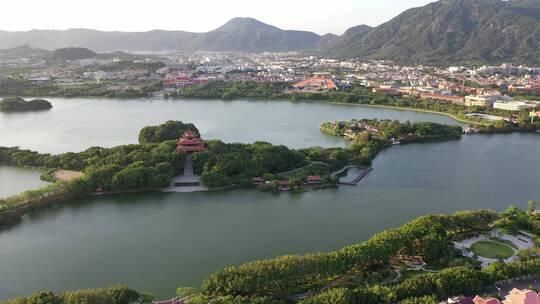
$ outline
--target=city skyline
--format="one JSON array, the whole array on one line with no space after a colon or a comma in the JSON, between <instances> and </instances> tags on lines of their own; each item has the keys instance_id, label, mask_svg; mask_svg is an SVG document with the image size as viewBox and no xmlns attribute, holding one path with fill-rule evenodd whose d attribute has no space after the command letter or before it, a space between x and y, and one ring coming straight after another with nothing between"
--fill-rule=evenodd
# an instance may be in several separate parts
<instances>
[{"instance_id":1,"label":"city skyline","mask_svg":"<svg viewBox=\"0 0 540 304\"><path fill-rule=\"evenodd\" d=\"M47 30L62 30L74 28L86 28L107 31L124 31L131 32L157 30L177 30L193 32L205 32L213 30L235 17L250 17L283 29L310 31L320 34L330 33L339 35L349 28L362 24L376 26L388 21L407 9L428 4L434 0L410 0L398 2L388 0L356 2L352 0L342 0L332 6L327 6L325 2L300 0L292 3L279 0L265 6L246 0L235 0L224 2L205 0L194 2L183 2L168 0L154 0L151 7L141 0L129 2L129 14L121 14L128 9L126 2L97 0L90 5L82 6L74 1L61 0L50 2L32 0L20 1L8 1L4 2L5 13L0 31L26 31L34 29ZM28 7L34 8L29 12ZM49 14L42 14L45 10Z\"/></svg>"}]
</instances>

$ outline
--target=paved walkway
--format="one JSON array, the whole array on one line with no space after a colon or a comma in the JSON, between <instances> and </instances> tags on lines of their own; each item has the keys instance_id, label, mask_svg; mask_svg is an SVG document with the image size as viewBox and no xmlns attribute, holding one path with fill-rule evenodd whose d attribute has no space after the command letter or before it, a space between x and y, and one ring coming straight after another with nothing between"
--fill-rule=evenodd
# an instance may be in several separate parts
<instances>
[{"instance_id":1,"label":"paved walkway","mask_svg":"<svg viewBox=\"0 0 540 304\"><path fill-rule=\"evenodd\" d=\"M332 173L331 175L334 176L336 176L350 169L354 168L358 168L358 166L354 165L348 165L341 169Z\"/></svg>"},{"instance_id":2,"label":"paved walkway","mask_svg":"<svg viewBox=\"0 0 540 304\"><path fill-rule=\"evenodd\" d=\"M328 166L324 163L319 161L315 161L310 163L305 166L282 172L275 174L278 176L288 176L304 169L306 169L313 166L314 165L319 164Z\"/></svg>"},{"instance_id":3,"label":"paved walkway","mask_svg":"<svg viewBox=\"0 0 540 304\"><path fill-rule=\"evenodd\" d=\"M454 242L455 248L461 251L464 256L470 257L474 257L474 253L471 249L472 245L480 241L485 241L490 240L496 242L496 240L491 240L491 238L497 238L508 241L518 248L517 250L509 245L504 243L500 242L499 243L506 245L514 251L514 255L504 260L504 262L515 262L518 258L517 254L518 250L526 249L534 247L534 243L532 239L526 236L518 236L518 237L507 234L503 234L500 230L493 230L487 235L481 235L476 237L470 238L460 242ZM483 268L499 260L477 256L477 258L482 264Z\"/></svg>"},{"instance_id":4,"label":"paved walkway","mask_svg":"<svg viewBox=\"0 0 540 304\"><path fill-rule=\"evenodd\" d=\"M511 242L520 250L529 248L534 247L534 241L529 237L524 235L522 236L520 235L516 236L505 234L500 237L500 238Z\"/></svg>"},{"instance_id":5,"label":"paved walkway","mask_svg":"<svg viewBox=\"0 0 540 304\"><path fill-rule=\"evenodd\" d=\"M184 174L179 176L175 177L170 186L163 190L163 192L169 192L186 193L193 192L208 191L208 188L203 186L200 181L200 177L194 174L193 169L193 163L191 155L187 155L185 160L184 169Z\"/></svg>"}]
</instances>

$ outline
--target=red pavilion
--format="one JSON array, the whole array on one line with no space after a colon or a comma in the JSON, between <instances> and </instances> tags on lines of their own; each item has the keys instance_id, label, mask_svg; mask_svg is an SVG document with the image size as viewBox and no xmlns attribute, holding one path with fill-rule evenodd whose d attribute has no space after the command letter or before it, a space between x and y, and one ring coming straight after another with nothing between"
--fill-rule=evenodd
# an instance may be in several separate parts
<instances>
[{"instance_id":1,"label":"red pavilion","mask_svg":"<svg viewBox=\"0 0 540 304\"><path fill-rule=\"evenodd\" d=\"M194 132L190 130L185 132L184 132L180 139L179 138L178 143L176 149L176 150L180 152L186 152L190 153L197 152L201 152L206 150L203 140L201 139L199 135Z\"/></svg>"}]
</instances>

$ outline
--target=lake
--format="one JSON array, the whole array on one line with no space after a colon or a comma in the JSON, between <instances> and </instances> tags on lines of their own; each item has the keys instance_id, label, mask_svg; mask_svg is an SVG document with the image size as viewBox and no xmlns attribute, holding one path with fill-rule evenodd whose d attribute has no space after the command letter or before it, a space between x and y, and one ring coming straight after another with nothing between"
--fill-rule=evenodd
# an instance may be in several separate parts
<instances>
[{"instance_id":1,"label":"lake","mask_svg":"<svg viewBox=\"0 0 540 304\"><path fill-rule=\"evenodd\" d=\"M35 189L49 184L40 180L40 177L43 172L39 170L33 169L10 166L0 166L0 198L8 197L9 196L18 194L26 190Z\"/></svg>"},{"instance_id":2,"label":"lake","mask_svg":"<svg viewBox=\"0 0 540 304\"><path fill-rule=\"evenodd\" d=\"M341 138L323 134L318 130L321 122L337 120L349 120L353 118L371 118L419 121L425 120L443 123L456 124L454 120L445 116L401 110L372 108L356 106L336 105L318 102L262 101L239 100L235 101L209 100L170 100L68 99L49 99L54 107L51 111L19 113L0 113L0 146L19 146L48 153L77 152L92 146L108 147L137 142L138 133L144 126L160 124L168 120L177 120L194 123L201 131L203 138L221 139L226 142L238 142L249 143L259 140L263 140L276 144L281 144L294 148L317 146L331 147L345 145Z\"/></svg>"},{"instance_id":3,"label":"lake","mask_svg":"<svg viewBox=\"0 0 540 304\"><path fill-rule=\"evenodd\" d=\"M61 290L100 287L118 283L126 284L141 291L151 291L161 298L171 298L177 286L199 286L203 278L217 269L255 259L330 250L361 241L386 228L398 226L418 216L430 213L446 213L459 210L486 208L501 210L513 203L525 208L529 199L540 200L539 177L540 134L467 135L458 141L397 146L382 152L374 161L374 170L355 187L350 186L297 194L276 194L247 190L237 190L190 194L164 193L136 194L89 198L26 216L23 223L0 233L0 299L31 293L36 290ZM54 100L53 111L0 117L0 142L50 152L82 150L91 145L107 146L135 142L139 127L172 119L196 123L205 137L240 142L263 140L295 147L343 145L342 140L324 135L318 131L319 122L340 119L363 118L387 118L403 120L425 120L456 123L447 117L415 112L313 103L224 101Z\"/></svg>"}]
</instances>

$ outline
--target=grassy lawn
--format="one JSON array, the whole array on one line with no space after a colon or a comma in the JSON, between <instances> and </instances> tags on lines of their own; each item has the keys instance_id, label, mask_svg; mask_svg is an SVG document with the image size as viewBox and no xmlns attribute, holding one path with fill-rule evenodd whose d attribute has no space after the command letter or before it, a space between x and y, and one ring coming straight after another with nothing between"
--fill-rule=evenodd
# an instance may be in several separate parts
<instances>
[{"instance_id":1,"label":"grassy lawn","mask_svg":"<svg viewBox=\"0 0 540 304\"><path fill-rule=\"evenodd\" d=\"M514 253L513 249L508 245L492 241L480 241L472 245L472 251L478 256L494 259L505 259L512 256Z\"/></svg>"},{"instance_id":2,"label":"grassy lawn","mask_svg":"<svg viewBox=\"0 0 540 304\"><path fill-rule=\"evenodd\" d=\"M502 243L504 243L517 250L519 249L510 241L506 240L505 240L498 238L494 237L492 238L491 239L491 240Z\"/></svg>"}]
</instances>

